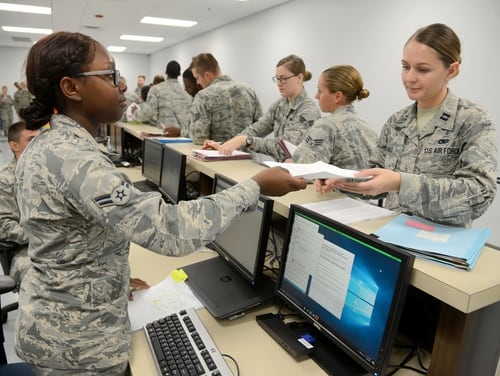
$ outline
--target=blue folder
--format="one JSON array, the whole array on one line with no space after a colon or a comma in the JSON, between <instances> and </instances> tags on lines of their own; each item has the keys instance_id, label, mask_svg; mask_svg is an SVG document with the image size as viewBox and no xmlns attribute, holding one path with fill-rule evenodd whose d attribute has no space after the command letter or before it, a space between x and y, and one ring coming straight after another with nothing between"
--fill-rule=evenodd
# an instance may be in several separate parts
<instances>
[{"instance_id":1,"label":"blue folder","mask_svg":"<svg viewBox=\"0 0 500 376\"><path fill-rule=\"evenodd\" d=\"M413 253L418 257L439 262L459 268L469 270L474 266L487 240L491 234L490 228L469 228L448 226L435 223L419 217L404 214L400 214L391 221L376 231L375 234L381 240L395 245L404 248Z\"/></svg>"}]
</instances>

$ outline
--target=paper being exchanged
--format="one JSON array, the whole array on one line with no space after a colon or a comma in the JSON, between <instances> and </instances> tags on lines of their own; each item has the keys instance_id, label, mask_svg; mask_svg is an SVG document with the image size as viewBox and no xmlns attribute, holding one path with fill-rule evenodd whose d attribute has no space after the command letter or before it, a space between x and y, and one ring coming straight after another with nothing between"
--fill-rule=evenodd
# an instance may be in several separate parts
<instances>
[{"instance_id":1,"label":"paper being exchanged","mask_svg":"<svg viewBox=\"0 0 500 376\"><path fill-rule=\"evenodd\" d=\"M273 167L278 166L287 169L292 176L303 177L306 179L323 179L330 178L347 179L353 182L358 182L370 180L372 176L359 177L354 175L359 171L355 170L343 169L320 161L310 164L301 164L272 162L270 162L272 161L263 163L269 167Z\"/></svg>"}]
</instances>

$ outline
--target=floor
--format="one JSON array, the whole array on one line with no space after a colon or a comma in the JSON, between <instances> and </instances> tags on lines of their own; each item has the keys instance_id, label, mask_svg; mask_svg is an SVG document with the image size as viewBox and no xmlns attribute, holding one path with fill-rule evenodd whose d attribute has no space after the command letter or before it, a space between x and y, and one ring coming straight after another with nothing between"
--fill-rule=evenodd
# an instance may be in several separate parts
<instances>
[{"instance_id":1,"label":"floor","mask_svg":"<svg viewBox=\"0 0 500 376\"><path fill-rule=\"evenodd\" d=\"M7 354L8 361L11 362L21 361L15 353L13 344L14 326L17 314L17 309L16 311L10 312L6 323L3 327L5 338L4 346ZM0 167L12 159L12 154L7 143L6 137L0 137ZM1 296L2 305L8 304L17 300L17 293L9 293ZM393 351L393 358L397 359L401 359L405 356L406 351L402 349ZM401 370L394 374L400 376L418 375L419 373L408 370ZM418 364L415 358L408 364L418 368ZM429 354L424 354L424 363L428 364ZM500 361L497 369L496 376L500 376ZM1 267L0 269L0 275L1 273Z\"/></svg>"}]
</instances>

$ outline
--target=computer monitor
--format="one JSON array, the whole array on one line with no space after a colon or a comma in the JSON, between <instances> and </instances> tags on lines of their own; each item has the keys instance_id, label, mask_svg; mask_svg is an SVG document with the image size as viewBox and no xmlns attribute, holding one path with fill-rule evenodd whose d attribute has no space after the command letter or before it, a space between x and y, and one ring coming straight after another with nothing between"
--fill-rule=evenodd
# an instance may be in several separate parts
<instances>
[{"instance_id":1,"label":"computer monitor","mask_svg":"<svg viewBox=\"0 0 500 376\"><path fill-rule=\"evenodd\" d=\"M160 183L161 175L162 171L163 151L163 145L159 141L152 139L146 138L143 140L142 151L142 174L149 182L154 183L157 187Z\"/></svg>"},{"instance_id":2,"label":"computer monitor","mask_svg":"<svg viewBox=\"0 0 500 376\"><path fill-rule=\"evenodd\" d=\"M292 205L290 209L277 288L277 295L298 311L301 317L307 320L320 338L343 356L373 375L382 375L389 359L404 303L415 256L380 241L373 236L368 235L300 206ZM315 333L307 338L313 346L311 357L328 370L330 364L334 363L333 352L314 351Z\"/></svg>"},{"instance_id":3,"label":"computer monitor","mask_svg":"<svg viewBox=\"0 0 500 376\"><path fill-rule=\"evenodd\" d=\"M159 186L159 190L169 202L176 203L187 199L186 180L185 176L186 172L186 155L167 145L163 145L163 159L161 171L161 177Z\"/></svg>"},{"instance_id":4,"label":"computer monitor","mask_svg":"<svg viewBox=\"0 0 500 376\"><path fill-rule=\"evenodd\" d=\"M262 195L261 194L255 211L241 216L232 223L229 228L217 236L212 245L221 256L241 273L243 277L247 279L249 283L255 284L262 273L267 249L272 218L274 200ZM216 174L214 178L212 193L217 193L230 187L236 184L234 181L222 175Z\"/></svg>"}]
</instances>

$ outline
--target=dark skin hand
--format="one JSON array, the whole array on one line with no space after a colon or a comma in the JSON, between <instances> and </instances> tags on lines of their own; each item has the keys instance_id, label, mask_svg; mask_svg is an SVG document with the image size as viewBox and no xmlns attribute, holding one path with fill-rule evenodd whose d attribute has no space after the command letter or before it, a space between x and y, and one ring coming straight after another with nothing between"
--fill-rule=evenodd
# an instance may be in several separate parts
<instances>
[{"instance_id":1,"label":"dark skin hand","mask_svg":"<svg viewBox=\"0 0 500 376\"><path fill-rule=\"evenodd\" d=\"M129 299L130 301L134 300L133 293L134 291L146 289L150 287L148 283L138 278L131 278L129 279L130 287L130 292Z\"/></svg>"},{"instance_id":2,"label":"dark skin hand","mask_svg":"<svg viewBox=\"0 0 500 376\"><path fill-rule=\"evenodd\" d=\"M282 196L290 192L305 189L307 185L306 179L294 177L286 169L279 167L274 167L263 170L252 177L252 178L260 187L260 193L269 196Z\"/></svg>"},{"instance_id":3,"label":"dark skin hand","mask_svg":"<svg viewBox=\"0 0 500 376\"><path fill-rule=\"evenodd\" d=\"M180 135L180 128L174 127L166 127L164 131L163 132L164 136L169 137L179 137Z\"/></svg>"}]
</instances>

